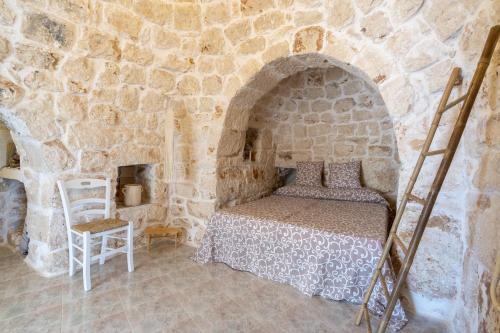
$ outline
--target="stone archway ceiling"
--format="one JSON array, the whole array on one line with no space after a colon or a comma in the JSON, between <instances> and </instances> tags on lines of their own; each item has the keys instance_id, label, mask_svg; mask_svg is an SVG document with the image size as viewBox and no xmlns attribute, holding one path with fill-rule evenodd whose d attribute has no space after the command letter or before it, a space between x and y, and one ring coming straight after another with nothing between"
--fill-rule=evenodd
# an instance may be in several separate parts
<instances>
[{"instance_id":1,"label":"stone archway ceiling","mask_svg":"<svg viewBox=\"0 0 500 333\"><path fill-rule=\"evenodd\" d=\"M339 67L347 72L359 77L369 84L376 90L379 90L375 83L361 70L351 65L335 59L327 55L319 53L308 53L279 58L263 66L261 70L245 85L238 91L232 99L228 107L227 115L224 128L241 129L241 125L245 125L245 118L240 115L233 115L233 110L238 110L235 112L243 112L250 109L258 99L271 90L284 79L302 71L313 68L320 68Z\"/></svg>"}]
</instances>

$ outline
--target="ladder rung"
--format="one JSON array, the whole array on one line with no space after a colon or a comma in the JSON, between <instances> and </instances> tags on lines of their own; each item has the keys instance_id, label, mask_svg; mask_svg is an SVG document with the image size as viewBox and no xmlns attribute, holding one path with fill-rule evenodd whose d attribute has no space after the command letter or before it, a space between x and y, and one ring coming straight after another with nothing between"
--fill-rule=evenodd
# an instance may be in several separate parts
<instances>
[{"instance_id":1,"label":"ladder rung","mask_svg":"<svg viewBox=\"0 0 500 333\"><path fill-rule=\"evenodd\" d=\"M466 94L451 102L444 107L440 112L443 113L448 110L450 109L464 100L467 96L467 94Z\"/></svg>"},{"instance_id":2,"label":"ladder rung","mask_svg":"<svg viewBox=\"0 0 500 333\"><path fill-rule=\"evenodd\" d=\"M392 236L394 240L401 249L406 257L408 254L408 250L400 238L394 233Z\"/></svg>"},{"instance_id":3,"label":"ladder rung","mask_svg":"<svg viewBox=\"0 0 500 333\"><path fill-rule=\"evenodd\" d=\"M443 154L445 153L447 149L441 149L439 150L429 151L425 153L424 152L424 156L431 156L436 155Z\"/></svg>"},{"instance_id":4,"label":"ladder rung","mask_svg":"<svg viewBox=\"0 0 500 333\"><path fill-rule=\"evenodd\" d=\"M367 329L368 333L372 333L371 323L369 314L366 304L363 310L365 319L365 320L367 324Z\"/></svg>"},{"instance_id":5,"label":"ladder rung","mask_svg":"<svg viewBox=\"0 0 500 333\"><path fill-rule=\"evenodd\" d=\"M425 200L414 195L410 193L408 193L407 196L408 200L419 203L419 204L424 205L425 205Z\"/></svg>"}]
</instances>

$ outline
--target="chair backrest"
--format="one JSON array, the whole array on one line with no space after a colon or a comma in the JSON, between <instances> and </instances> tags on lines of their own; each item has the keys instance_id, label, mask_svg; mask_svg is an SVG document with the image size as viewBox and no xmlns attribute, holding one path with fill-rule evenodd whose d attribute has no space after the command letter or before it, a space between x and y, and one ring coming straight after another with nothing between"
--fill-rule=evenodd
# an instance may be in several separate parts
<instances>
[{"instance_id":1,"label":"chair backrest","mask_svg":"<svg viewBox=\"0 0 500 333\"><path fill-rule=\"evenodd\" d=\"M77 218L83 217L87 218L101 215L105 218L110 218L111 198L111 181L110 177L105 179L77 179L66 181L61 180L57 181L58 186L62 200L67 230L69 234L71 226ZM99 189L100 188L105 188L105 193L104 197L94 197L78 199L71 201L68 195L68 191L87 190Z\"/></svg>"}]
</instances>

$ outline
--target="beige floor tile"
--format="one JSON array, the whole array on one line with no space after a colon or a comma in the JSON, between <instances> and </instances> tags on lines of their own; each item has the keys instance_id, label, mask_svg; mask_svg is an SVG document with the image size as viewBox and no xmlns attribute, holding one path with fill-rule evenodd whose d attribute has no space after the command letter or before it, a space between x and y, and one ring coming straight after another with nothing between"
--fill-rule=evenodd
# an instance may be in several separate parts
<instances>
[{"instance_id":1,"label":"beige floor tile","mask_svg":"<svg viewBox=\"0 0 500 333\"><path fill-rule=\"evenodd\" d=\"M0 246L0 266L7 277L0 286L0 332L164 332L175 333L208 332L282 333L299 332L365 333L367 328L354 326L354 318L358 309L357 305L304 295L291 286L259 278L249 273L234 270L224 264L199 265L191 260L194 249L184 246L175 249L171 242L159 241L154 244L151 254L140 248L135 253L135 272L127 273L126 257L122 255L110 259L103 265L92 265L92 290L88 292L83 291L82 275L79 271L72 277L65 275L50 279L38 276L22 261L22 257L10 254ZM447 332L442 326L429 320L411 317L409 323L400 333L436 333Z\"/></svg>"},{"instance_id":2,"label":"beige floor tile","mask_svg":"<svg viewBox=\"0 0 500 333\"><path fill-rule=\"evenodd\" d=\"M101 293L73 301L65 302L63 303L62 320L62 329L68 329L80 325L86 322L99 320L117 313L123 312L125 310L122 305L118 290L114 290Z\"/></svg>"},{"instance_id":3,"label":"beige floor tile","mask_svg":"<svg viewBox=\"0 0 500 333\"><path fill-rule=\"evenodd\" d=\"M8 320L0 321L0 332L19 333L59 333L61 330L61 317L62 309L60 305L52 306L49 305L37 311L19 315Z\"/></svg>"}]
</instances>

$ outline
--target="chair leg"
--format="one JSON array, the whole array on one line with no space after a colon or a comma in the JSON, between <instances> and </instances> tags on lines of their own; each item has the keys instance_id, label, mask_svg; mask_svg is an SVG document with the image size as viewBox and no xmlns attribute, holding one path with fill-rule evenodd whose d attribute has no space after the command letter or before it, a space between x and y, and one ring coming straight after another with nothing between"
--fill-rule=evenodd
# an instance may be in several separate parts
<instances>
[{"instance_id":1,"label":"chair leg","mask_svg":"<svg viewBox=\"0 0 500 333\"><path fill-rule=\"evenodd\" d=\"M69 261L69 276L73 276L75 273L74 251L73 242L73 234L70 232L68 236L68 241Z\"/></svg>"},{"instance_id":2,"label":"chair leg","mask_svg":"<svg viewBox=\"0 0 500 333\"><path fill-rule=\"evenodd\" d=\"M88 231L83 233L83 276L84 290L88 292L91 288L90 270L91 258L91 246L90 231L89 233Z\"/></svg>"},{"instance_id":3,"label":"chair leg","mask_svg":"<svg viewBox=\"0 0 500 333\"><path fill-rule=\"evenodd\" d=\"M128 269L129 273L134 271L133 254L133 222L129 221L129 225L127 231L127 259Z\"/></svg>"},{"instance_id":4,"label":"chair leg","mask_svg":"<svg viewBox=\"0 0 500 333\"><path fill-rule=\"evenodd\" d=\"M102 238L101 248L100 255L99 264L102 265L105 263L105 254L107 246L107 237L105 234Z\"/></svg>"}]
</instances>

